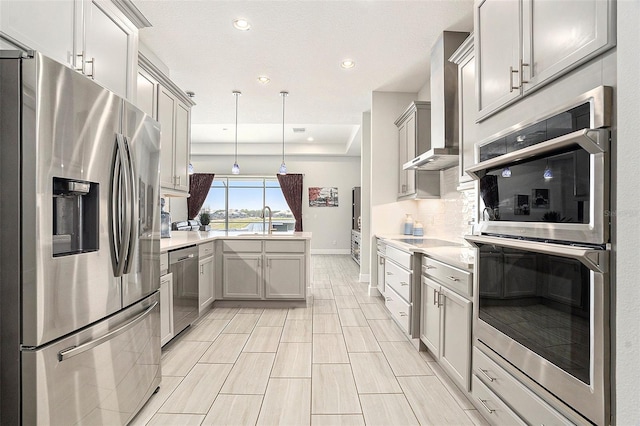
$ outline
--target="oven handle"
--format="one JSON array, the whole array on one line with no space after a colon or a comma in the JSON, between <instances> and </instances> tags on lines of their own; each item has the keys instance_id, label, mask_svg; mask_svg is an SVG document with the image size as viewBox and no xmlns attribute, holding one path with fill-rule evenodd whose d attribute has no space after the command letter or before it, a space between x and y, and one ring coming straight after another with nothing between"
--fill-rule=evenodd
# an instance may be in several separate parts
<instances>
[{"instance_id":1,"label":"oven handle","mask_svg":"<svg viewBox=\"0 0 640 426\"><path fill-rule=\"evenodd\" d=\"M583 129L550 140L493 158L479 163L466 169L465 172L470 174L473 178L478 180L484 175L483 171L499 168L526 160L530 158L540 156L572 145L577 144L591 154L596 154L608 151L609 147L609 130L605 129Z\"/></svg>"},{"instance_id":2,"label":"oven handle","mask_svg":"<svg viewBox=\"0 0 640 426\"><path fill-rule=\"evenodd\" d=\"M488 244L493 246L510 248L569 258L577 260L592 271L599 273L608 273L609 251L550 243L514 239L481 235L465 235L465 240L477 246L480 244Z\"/></svg>"}]
</instances>

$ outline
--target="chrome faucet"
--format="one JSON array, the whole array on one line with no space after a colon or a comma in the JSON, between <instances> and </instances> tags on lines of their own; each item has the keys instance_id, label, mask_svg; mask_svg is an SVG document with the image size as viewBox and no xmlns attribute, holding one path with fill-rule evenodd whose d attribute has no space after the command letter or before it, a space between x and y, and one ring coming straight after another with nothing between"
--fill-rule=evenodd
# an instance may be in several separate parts
<instances>
[{"instance_id":1,"label":"chrome faucet","mask_svg":"<svg viewBox=\"0 0 640 426\"><path fill-rule=\"evenodd\" d=\"M268 234L271 235L272 233L272 211L270 207L265 205L262 211L262 213L261 215L264 220L264 213L267 209L268 211Z\"/></svg>"}]
</instances>

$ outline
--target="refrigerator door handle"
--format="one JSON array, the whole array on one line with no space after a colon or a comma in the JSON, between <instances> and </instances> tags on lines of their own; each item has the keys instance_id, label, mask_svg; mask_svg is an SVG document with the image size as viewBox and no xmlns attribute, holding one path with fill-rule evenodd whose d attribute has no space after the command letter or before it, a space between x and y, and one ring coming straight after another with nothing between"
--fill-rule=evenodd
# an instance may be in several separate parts
<instances>
[{"instance_id":1,"label":"refrigerator door handle","mask_svg":"<svg viewBox=\"0 0 640 426\"><path fill-rule=\"evenodd\" d=\"M123 141L128 164L126 171L128 173L129 187L129 201L130 199L129 224L128 230L129 238L127 246L126 244L127 251L124 257L125 261L125 267L124 272L128 274L131 272L132 265L134 264L133 259L130 257L135 253L138 234L138 203L136 186L137 186L135 170L130 145L126 136L123 136Z\"/></svg>"},{"instance_id":2,"label":"refrigerator door handle","mask_svg":"<svg viewBox=\"0 0 640 426\"><path fill-rule=\"evenodd\" d=\"M117 234L114 235L114 239L120 244L115 245L116 255L116 266L115 277L122 277L126 263L126 254L125 249L129 247L130 241L131 225L127 218L131 216L130 211L132 207L129 202L130 182L129 166L126 154L126 148L123 135L117 133L116 137L117 143L117 158L114 167L119 165L118 170L114 170L115 182L117 186L117 190L112 193L115 213L114 216L114 229L117 229ZM124 204L125 214L122 214L122 208Z\"/></svg>"},{"instance_id":3,"label":"refrigerator door handle","mask_svg":"<svg viewBox=\"0 0 640 426\"><path fill-rule=\"evenodd\" d=\"M120 262L122 255L122 224L121 199L122 169L120 149L120 145L118 139L118 135L116 135L116 145L111 178L111 194L110 203L111 225L111 244L112 260L114 267L114 275L117 277L122 274L118 272L120 267Z\"/></svg>"},{"instance_id":4,"label":"refrigerator door handle","mask_svg":"<svg viewBox=\"0 0 640 426\"><path fill-rule=\"evenodd\" d=\"M124 325L104 335L97 339L90 341L79 346L76 346L62 350L58 354L58 360L61 362L92 349L99 345L108 341L131 329L137 324L146 318L158 304L157 300L143 312L133 319Z\"/></svg>"}]
</instances>

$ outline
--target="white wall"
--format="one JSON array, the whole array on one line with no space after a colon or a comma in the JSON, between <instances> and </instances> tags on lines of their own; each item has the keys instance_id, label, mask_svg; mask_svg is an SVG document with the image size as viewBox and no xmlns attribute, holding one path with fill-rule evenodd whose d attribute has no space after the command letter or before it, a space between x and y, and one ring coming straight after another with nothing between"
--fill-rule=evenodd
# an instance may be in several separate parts
<instances>
[{"instance_id":1,"label":"white wall","mask_svg":"<svg viewBox=\"0 0 640 426\"><path fill-rule=\"evenodd\" d=\"M361 174L360 157L297 157L286 157L286 164L290 173L301 173L305 175L303 182L303 229L308 232L312 232L311 249L313 253L350 253L352 188L360 185ZM243 175L256 175L275 176L281 161L281 157L273 156L239 156L238 161ZM230 167L233 163L233 157L227 156L205 157L192 157L192 163L197 172L210 173L225 175L230 175ZM335 208L331 207L308 207L308 190L310 186L338 187L339 206ZM174 216L173 210L178 203L183 203L186 207L186 200L171 199L172 220L180 220Z\"/></svg>"},{"instance_id":2,"label":"white wall","mask_svg":"<svg viewBox=\"0 0 640 426\"><path fill-rule=\"evenodd\" d=\"M365 112L362 114L361 135L361 236L360 281L365 282L370 282L370 266L372 255L372 240L370 231L371 227L370 213L371 197L371 177L372 173L371 164L371 112Z\"/></svg>"},{"instance_id":3,"label":"white wall","mask_svg":"<svg viewBox=\"0 0 640 426\"><path fill-rule=\"evenodd\" d=\"M618 175L613 179L617 186L615 213L616 232L614 236L615 270L615 332L612 336L612 347L614 351L614 393L613 398L615 418L614 424L640 424L640 406L639 402L640 388L640 310L638 306L640 299L640 286L637 281L640 274L639 250L640 236L640 199L638 195L638 166L640 162L640 146L637 141L640 130L640 60L637 50L640 45L640 2L628 0L618 1L617 52L617 145L616 166L611 169Z\"/></svg>"}]
</instances>

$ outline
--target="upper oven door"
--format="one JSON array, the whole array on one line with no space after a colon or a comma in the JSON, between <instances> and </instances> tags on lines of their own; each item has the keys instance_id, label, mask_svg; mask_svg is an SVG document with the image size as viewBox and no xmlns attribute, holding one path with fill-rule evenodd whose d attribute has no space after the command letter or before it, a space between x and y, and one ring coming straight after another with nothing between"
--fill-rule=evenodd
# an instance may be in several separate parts
<instances>
[{"instance_id":1,"label":"upper oven door","mask_svg":"<svg viewBox=\"0 0 640 426\"><path fill-rule=\"evenodd\" d=\"M591 244L603 244L609 242L609 217L606 213L609 207L609 131L605 129L583 129L482 161L466 171L479 180L480 210L479 232L548 240L579 242Z\"/></svg>"}]
</instances>

